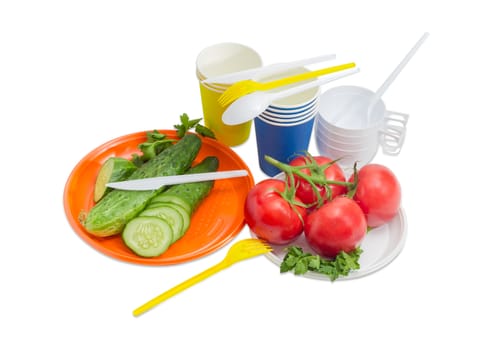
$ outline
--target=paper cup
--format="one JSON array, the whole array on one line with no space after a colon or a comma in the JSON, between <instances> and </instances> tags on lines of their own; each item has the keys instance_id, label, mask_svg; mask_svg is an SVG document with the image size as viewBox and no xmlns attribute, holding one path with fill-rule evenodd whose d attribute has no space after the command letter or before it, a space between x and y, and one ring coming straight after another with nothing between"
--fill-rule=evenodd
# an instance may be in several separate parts
<instances>
[{"instance_id":1,"label":"paper cup","mask_svg":"<svg viewBox=\"0 0 486 350\"><path fill-rule=\"evenodd\" d=\"M278 112L269 108L268 108L263 112L267 115L271 117L280 119L284 121L287 120L293 120L295 119L304 117L310 114L315 114L318 110L318 106L317 104L313 104L304 109L297 111L293 113L287 112Z\"/></svg>"},{"instance_id":2,"label":"paper cup","mask_svg":"<svg viewBox=\"0 0 486 350\"><path fill-rule=\"evenodd\" d=\"M219 104L218 99L228 86L224 84L207 84L202 82L204 79L211 78L221 75L262 66L262 61L258 53L249 47L235 43L221 43L203 49L199 54L196 60L196 75L199 81L202 106L204 120L204 124L214 132L217 139L228 146L236 146L242 144L248 139L251 129L251 121L237 125L227 125L222 122L222 115L226 108Z\"/></svg>"},{"instance_id":3,"label":"paper cup","mask_svg":"<svg viewBox=\"0 0 486 350\"><path fill-rule=\"evenodd\" d=\"M300 113L310 109L314 107L318 104L318 100L319 99L315 98L310 101L300 104L293 106L287 106L272 104L267 108L267 111L270 111L274 113L278 113L284 115L290 115L296 113Z\"/></svg>"},{"instance_id":4,"label":"paper cup","mask_svg":"<svg viewBox=\"0 0 486 350\"><path fill-rule=\"evenodd\" d=\"M305 121L306 120L310 118L315 118L316 113L316 109L314 110L302 115L300 115L294 118L282 118L277 115L273 114L270 114L266 111L260 114L259 118L260 117L269 121L274 122L281 124L285 124L290 125Z\"/></svg>"},{"instance_id":5,"label":"paper cup","mask_svg":"<svg viewBox=\"0 0 486 350\"><path fill-rule=\"evenodd\" d=\"M309 144L315 118L314 116L302 122L293 123L289 125L274 122L264 119L259 116L255 120L255 130L260 169L266 174L273 177L282 171L265 161L265 154L282 162L287 163L296 157L305 153L308 149Z\"/></svg>"}]
</instances>

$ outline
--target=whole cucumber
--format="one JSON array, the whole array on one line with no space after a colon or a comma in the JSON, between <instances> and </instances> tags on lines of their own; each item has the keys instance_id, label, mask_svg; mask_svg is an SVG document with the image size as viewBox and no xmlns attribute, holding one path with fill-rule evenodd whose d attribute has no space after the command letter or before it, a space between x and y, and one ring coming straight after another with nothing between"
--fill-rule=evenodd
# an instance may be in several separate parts
<instances>
[{"instance_id":1,"label":"whole cucumber","mask_svg":"<svg viewBox=\"0 0 486 350\"><path fill-rule=\"evenodd\" d=\"M109 236L121 233L127 222L136 216L147 204L152 198L167 188L162 186L160 189L148 191L135 191L115 190L110 192L97 203L89 212L83 224L86 230L93 235L102 237ZM188 169L200 150L201 144L200 138L194 134L187 134L174 145L164 150L155 157L133 172L129 179L141 179L150 177L176 175L182 174Z\"/></svg>"}]
</instances>

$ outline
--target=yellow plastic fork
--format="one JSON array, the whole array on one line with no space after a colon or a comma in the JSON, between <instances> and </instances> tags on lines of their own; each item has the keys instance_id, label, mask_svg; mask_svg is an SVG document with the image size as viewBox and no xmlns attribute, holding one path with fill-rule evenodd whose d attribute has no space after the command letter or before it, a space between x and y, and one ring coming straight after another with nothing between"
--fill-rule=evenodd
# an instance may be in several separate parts
<instances>
[{"instance_id":1,"label":"yellow plastic fork","mask_svg":"<svg viewBox=\"0 0 486 350\"><path fill-rule=\"evenodd\" d=\"M224 269L240 261L270 252L272 249L268 244L258 239L251 238L238 241L230 248L225 258L219 263L185 281L154 298L133 311L133 316L138 316L154 307L173 296L195 284Z\"/></svg>"},{"instance_id":2,"label":"yellow plastic fork","mask_svg":"<svg viewBox=\"0 0 486 350\"><path fill-rule=\"evenodd\" d=\"M279 87L299 82L324 75L352 68L353 68L357 65L353 62L325 68L319 70L302 73L268 82L258 82L251 80L244 80L235 83L222 93L218 100L221 106L225 107L241 97L248 94L258 91L270 90Z\"/></svg>"}]
</instances>

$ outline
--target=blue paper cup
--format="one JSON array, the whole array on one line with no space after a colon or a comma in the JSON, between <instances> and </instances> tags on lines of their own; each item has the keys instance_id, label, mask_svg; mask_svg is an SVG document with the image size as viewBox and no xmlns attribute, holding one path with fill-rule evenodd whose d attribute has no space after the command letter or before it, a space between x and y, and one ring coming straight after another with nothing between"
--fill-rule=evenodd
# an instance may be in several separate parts
<instances>
[{"instance_id":1,"label":"blue paper cup","mask_svg":"<svg viewBox=\"0 0 486 350\"><path fill-rule=\"evenodd\" d=\"M296 114L309 111L317 105L319 101L315 96L311 101L307 101L303 103L291 106L280 105L276 105L272 104L265 110L268 112L275 113L280 115L284 117L290 116L291 117ZM318 88L314 90L316 94L320 91Z\"/></svg>"},{"instance_id":2,"label":"blue paper cup","mask_svg":"<svg viewBox=\"0 0 486 350\"><path fill-rule=\"evenodd\" d=\"M308 149L310 139L314 125L315 114L311 114L307 119L296 123L286 124L274 122L259 116L254 119L255 130L260 169L267 175L273 177L282 171L264 160L266 155L285 163L289 162L296 157L305 153Z\"/></svg>"}]
</instances>

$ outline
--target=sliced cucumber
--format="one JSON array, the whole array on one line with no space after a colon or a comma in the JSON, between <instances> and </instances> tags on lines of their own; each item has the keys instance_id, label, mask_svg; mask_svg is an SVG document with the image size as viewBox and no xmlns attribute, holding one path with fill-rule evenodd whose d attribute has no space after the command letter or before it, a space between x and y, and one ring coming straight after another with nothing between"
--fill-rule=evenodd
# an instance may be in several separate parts
<instances>
[{"instance_id":1,"label":"sliced cucumber","mask_svg":"<svg viewBox=\"0 0 486 350\"><path fill-rule=\"evenodd\" d=\"M173 232L171 226L164 219L157 217L150 217L138 216L128 222L123 231L122 236L124 243L136 254L143 257L155 257L160 255L166 251L171 245L173 238Z\"/></svg>"},{"instance_id":2,"label":"sliced cucumber","mask_svg":"<svg viewBox=\"0 0 486 350\"><path fill-rule=\"evenodd\" d=\"M140 213L140 216L158 217L164 219L171 226L173 233L173 239L172 243L181 238L184 233L184 220L183 216L180 211L169 205L165 205L162 203L157 207L155 207L146 209Z\"/></svg>"},{"instance_id":3,"label":"sliced cucumber","mask_svg":"<svg viewBox=\"0 0 486 350\"><path fill-rule=\"evenodd\" d=\"M155 207L162 203L166 203L175 204L180 206L184 208L186 212L191 213L192 211L191 206L183 199L177 196L171 195L167 195L163 192L152 199L149 205L149 207Z\"/></svg>"},{"instance_id":4,"label":"sliced cucumber","mask_svg":"<svg viewBox=\"0 0 486 350\"><path fill-rule=\"evenodd\" d=\"M94 191L94 201L97 202L107 193L112 190L105 185L110 182L122 181L128 178L137 168L130 160L124 158L116 157L111 157L104 162L98 173L95 184Z\"/></svg>"},{"instance_id":5,"label":"sliced cucumber","mask_svg":"<svg viewBox=\"0 0 486 350\"><path fill-rule=\"evenodd\" d=\"M183 207L174 203L167 203L162 205L167 206L168 206L174 209L179 212L180 215L181 213L183 225L182 226L182 230L181 237L183 236L188 229L190 225L191 217L190 212L186 211L187 210Z\"/></svg>"}]
</instances>

